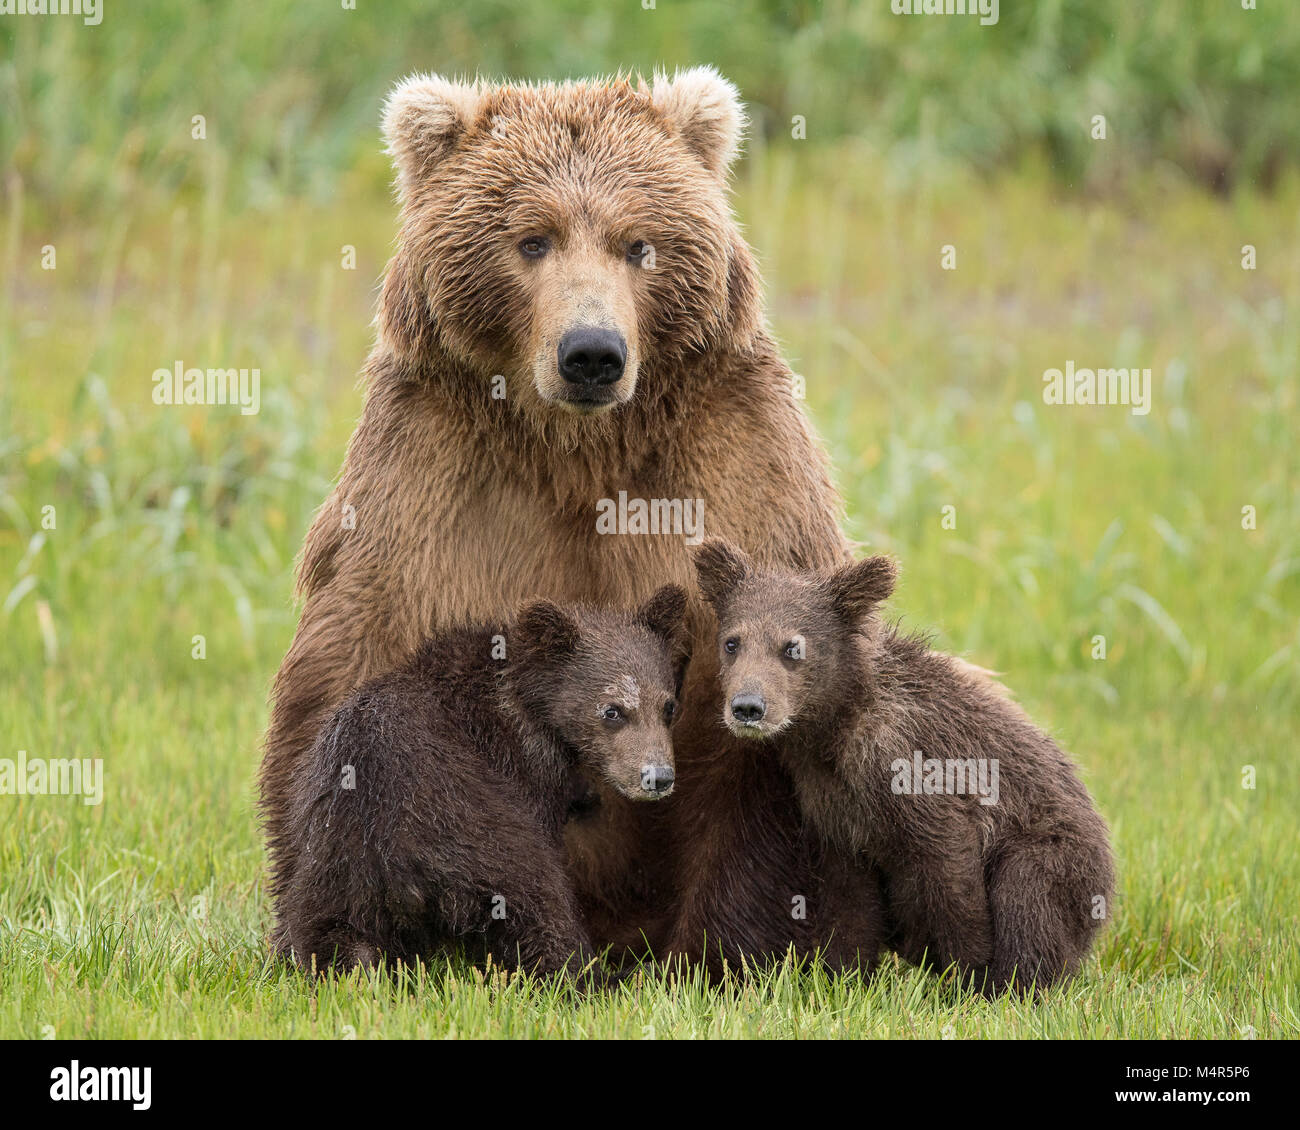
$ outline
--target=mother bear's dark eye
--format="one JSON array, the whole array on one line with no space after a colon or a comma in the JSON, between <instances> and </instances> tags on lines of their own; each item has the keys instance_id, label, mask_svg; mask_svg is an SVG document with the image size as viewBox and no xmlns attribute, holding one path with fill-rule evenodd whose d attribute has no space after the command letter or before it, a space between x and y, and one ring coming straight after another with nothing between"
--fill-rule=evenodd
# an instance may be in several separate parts
<instances>
[{"instance_id":1,"label":"mother bear's dark eye","mask_svg":"<svg viewBox=\"0 0 1300 1130\"><path fill-rule=\"evenodd\" d=\"M524 257L536 259L544 256L550 248L549 242L545 237L535 236L522 240L519 245L519 250Z\"/></svg>"},{"instance_id":2,"label":"mother bear's dark eye","mask_svg":"<svg viewBox=\"0 0 1300 1130\"><path fill-rule=\"evenodd\" d=\"M642 263L646 258L650 250L650 246L645 240L636 240L629 245L627 249L627 258L629 262L636 264Z\"/></svg>"},{"instance_id":3,"label":"mother bear's dark eye","mask_svg":"<svg viewBox=\"0 0 1300 1130\"><path fill-rule=\"evenodd\" d=\"M604 708L602 712L602 717L605 721L613 723L622 720L624 716L622 711L618 706L610 705Z\"/></svg>"},{"instance_id":4,"label":"mother bear's dark eye","mask_svg":"<svg viewBox=\"0 0 1300 1130\"><path fill-rule=\"evenodd\" d=\"M739 641L738 637L731 637L724 642L724 649L727 654L734 654L738 651Z\"/></svg>"}]
</instances>

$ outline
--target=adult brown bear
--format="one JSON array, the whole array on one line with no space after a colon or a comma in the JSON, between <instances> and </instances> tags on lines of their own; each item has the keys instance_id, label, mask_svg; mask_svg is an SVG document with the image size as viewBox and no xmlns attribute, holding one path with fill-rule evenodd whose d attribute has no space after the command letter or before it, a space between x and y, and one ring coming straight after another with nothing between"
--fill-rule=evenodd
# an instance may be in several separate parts
<instances>
[{"instance_id":1,"label":"adult brown bear","mask_svg":"<svg viewBox=\"0 0 1300 1130\"><path fill-rule=\"evenodd\" d=\"M402 201L402 234L382 287L376 344L366 364L367 398L336 489L315 518L299 566L302 620L276 680L261 786L277 903L297 865L287 827L289 784L323 720L357 685L399 665L432 630L494 619L530 598L631 608L667 582L693 586L690 546L706 531L737 542L760 563L802 569L830 567L849 558L824 457L793 395L792 376L766 327L755 263L730 212L726 177L742 136L743 110L733 87L708 68L634 84L624 80L499 86L419 76L400 84L387 103L384 124ZM711 617L696 599L689 618L701 661L690 668L677 738L678 790L655 814L611 795L565 833L572 874L596 944L650 942L657 952L760 957L821 943L830 929L788 779L773 761L730 737L716 722Z\"/></svg>"}]
</instances>

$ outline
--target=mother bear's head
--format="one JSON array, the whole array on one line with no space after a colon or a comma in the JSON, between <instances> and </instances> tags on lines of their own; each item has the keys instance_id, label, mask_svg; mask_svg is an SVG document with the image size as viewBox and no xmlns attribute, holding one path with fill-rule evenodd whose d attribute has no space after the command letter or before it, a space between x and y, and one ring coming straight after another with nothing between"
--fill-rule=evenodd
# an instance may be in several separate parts
<instances>
[{"instance_id":1,"label":"mother bear's head","mask_svg":"<svg viewBox=\"0 0 1300 1130\"><path fill-rule=\"evenodd\" d=\"M403 206L401 238L385 281L379 319L381 342L416 366L443 357L477 394L505 396L525 411L599 415L677 377L693 355L749 346L762 318L755 268L729 210L726 181L744 129L744 114L735 88L707 67L635 84L622 77L606 81L500 86L419 75L398 84L385 108L384 128ZM505 378L504 390L492 387L497 373Z\"/></svg>"}]
</instances>

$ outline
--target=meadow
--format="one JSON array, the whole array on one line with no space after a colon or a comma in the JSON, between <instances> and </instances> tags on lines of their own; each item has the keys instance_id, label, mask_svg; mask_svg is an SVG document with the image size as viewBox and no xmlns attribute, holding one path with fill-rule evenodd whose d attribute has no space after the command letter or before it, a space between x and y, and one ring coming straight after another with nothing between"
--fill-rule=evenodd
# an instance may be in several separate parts
<instances>
[{"instance_id":1,"label":"meadow","mask_svg":"<svg viewBox=\"0 0 1300 1130\"><path fill-rule=\"evenodd\" d=\"M1300 178L1292 168L1231 183L1120 147L1096 159L1116 176L1100 187L1084 150L1031 145L984 163L936 141L952 159L908 163L903 150L861 131L803 142L759 130L738 170L735 204L765 274L772 326L807 389L807 409L830 452L853 536L904 567L893 613L946 648L999 672L1033 716L1073 752L1113 834L1120 880L1109 927L1082 976L1039 1001L985 1000L891 960L871 982L783 964L715 989L643 976L598 996L476 970L458 960L397 983L360 976L316 987L266 959L268 912L254 789L270 681L294 631L292 563L312 514L326 494L363 401L356 375L370 343L375 287L397 231L388 170L376 137L379 94L405 63L363 42L358 55L378 76L363 96L327 97L343 66L321 76L315 117L238 118L247 142L193 140L181 72L153 75L121 131L59 86L59 75L104 73L105 59L82 58L70 24L9 43L0 86L28 123L5 128L0 247L0 758L103 758L105 797L0 796L0 1037L1143 1037L1294 1038L1300 1034L1300 776L1294 766L1300 715L1300 462ZM154 405L152 372L175 362L260 369L261 411ZM1152 369L1151 410L1044 404L1043 373L1067 363ZM302 89L277 86L275 52L251 28L217 27L247 96L295 106ZM576 70L612 70L613 51L562 60ZM273 154L302 138L309 157L277 165ZM122 17L119 49L148 30ZM467 58L475 41L468 30L447 49Z\"/></svg>"}]
</instances>

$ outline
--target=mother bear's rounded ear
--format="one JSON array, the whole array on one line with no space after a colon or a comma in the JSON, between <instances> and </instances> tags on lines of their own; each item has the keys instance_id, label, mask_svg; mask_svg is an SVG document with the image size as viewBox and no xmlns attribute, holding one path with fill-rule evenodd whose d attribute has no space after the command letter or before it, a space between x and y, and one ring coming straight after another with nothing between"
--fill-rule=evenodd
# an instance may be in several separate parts
<instances>
[{"instance_id":1,"label":"mother bear's rounded ear","mask_svg":"<svg viewBox=\"0 0 1300 1130\"><path fill-rule=\"evenodd\" d=\"M740 548L723 538L712 537L704 540L694 552L693 558L701 594L706 601L716 609L720 607L735 588L753 572L749 559Z\"/></svg>"},{"instance_id":2,"label":"mother bear's rounded ear","mask_svg":"<svg viewBox=\"0 0 1300 1130\"><path fill-rule=\"evenodd\" d=\"M458 82L436 75L414 74L399 82L388 96L383 110L383 133L397 173L399 191L403 200L409 199L411 192L454 147L458 139L473 126L482 104L483 92L477 83Z\"/></svg>"},{"instance_id":3,"label":"mother bear's rounded ear","mask_svg":"<svg viewBox=\"0 0 1300 1130\"><path fill-rule=\"evenodd\" d=\"M693 153L718 177L724 177L739 151L746 125L746 115L737 89L711 66L701 66L678 72L671 77L661 73L655 74L650 91L651 103Z\"/></svg>"}]
</instances>

